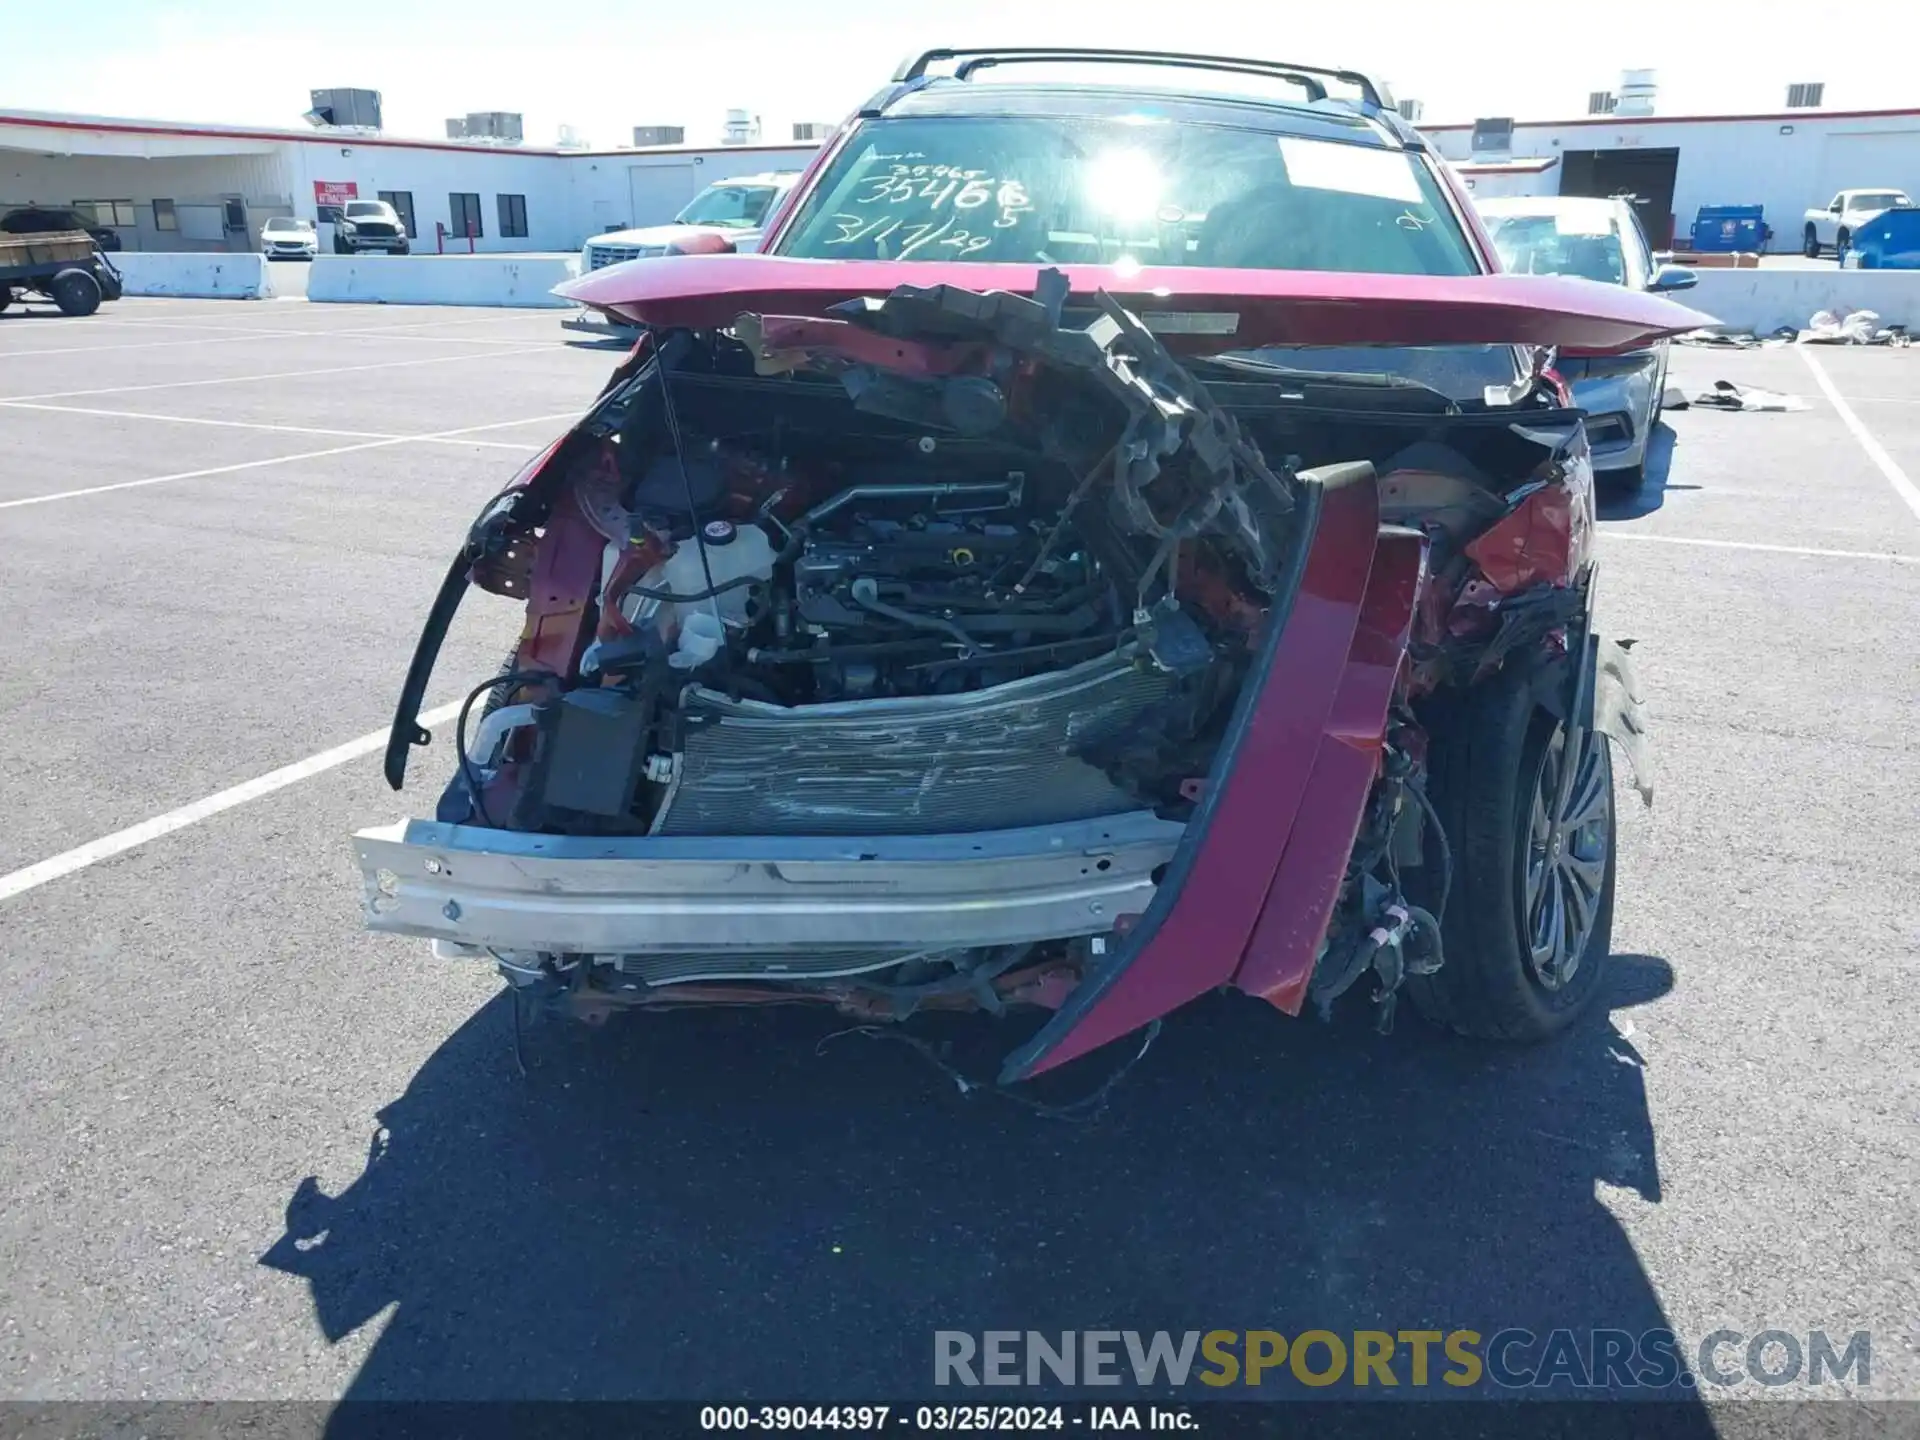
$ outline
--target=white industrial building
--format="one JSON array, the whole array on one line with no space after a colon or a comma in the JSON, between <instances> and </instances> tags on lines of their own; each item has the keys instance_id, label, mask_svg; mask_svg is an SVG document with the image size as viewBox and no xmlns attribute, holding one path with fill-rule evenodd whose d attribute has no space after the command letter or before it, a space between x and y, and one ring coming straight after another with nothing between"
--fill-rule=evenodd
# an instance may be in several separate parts
<instances>
[{"instance_id":1,"label":"white industrial building","mask_svg":"<svg viewBox=\"0 0 1920 1440\"><path fill-rule=\"evenodd\" d=\"M608 150L543 148L485 141L427 141L351 129L282 130L0 110L0 213L25 205L87 208L120 235L125 250L255 250L264 220L287 214L322 221L322 209L345 198L387 198L408 220L416 254L469 249L460 217L479 217L471 248L480 252L577 250L588 236L614 227L665 222L705 184L739 174L802 168L818 144L670 146ZM330 226L322 225L322 248L331 242Z\"/></svg>"},{"instance_id":2,"label":"white industrial building","mask_svg":"<svg viewBox=\"0 0 1920 1440\"><path fill-rule=\"evenodd\" d=\"M0 212L22 205L90 206L130 250L253 249L266 218L289 214L317 220L343 197L387 198L409 219L417 253L467 249L463 220L477 216L476 251L570 251L607 228L663 222L708 182L740 174L803 167L819 143L640 146L618 149L546 148L488 140L412 140L364 129L286 130L0 111ZM1614 112L1552 122L1502 120L1420 127L1482 197L1535 193L1634 194L1655 243L1686 233L1699 206L1763 204L1778 250L1798 249L1801 214L1844 188L1892 186L1920 196L1920 109L1835 111L1801 108L1751 115L1675 116L1623 113L1654 104L1650 73L1630 72Z\"/></svg>"},{"instance_id":3,"label":"white industrial building","mask_svg":"<svg viewBox=\"0 0 1920 1440\"><path fill-rule=\"evenodd\" d=\"M1481 198L1536 194L1612 195L1626 191L1639 199L1642 221L1657 246L1676 234L1684 240L1701 206L1763 205L1776 252L1799 249L1803 211L1825 205L1840 189L1885 187L1920 196L1920 109L1835 111L1799 108L1754 115L1673 116L1605 114L1564 121L1421 125L1421 129Z\"/></svg>"}]
</instances>

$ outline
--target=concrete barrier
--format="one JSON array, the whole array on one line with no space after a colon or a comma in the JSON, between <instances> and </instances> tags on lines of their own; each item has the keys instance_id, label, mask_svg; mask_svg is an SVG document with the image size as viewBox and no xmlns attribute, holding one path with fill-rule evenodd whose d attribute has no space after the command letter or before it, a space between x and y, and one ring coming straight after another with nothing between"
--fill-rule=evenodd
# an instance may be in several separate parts
<instances>
[{"instance_id":1,"label":"concrete barrier","mask_svg":"<svg viewBox=\"0 0 1920 1440\"><path fill-rule=\"evenodd\" d=\"M310 301L439 305L568 308L572 304L551 294L552 287L578 274L578 256L504 255L444 256L321 256L311 263L306 290Z\"/></svg>"},{"instance_id":2,"label":"concrete barrier","mask_svg":"<svg viewBox=\"0 0 1920 1440\"><path fill-rule=\"evenodd\" d=\"M253 299L270 298L273 294L267 263L260 254L223 252L116 252L107 257L123 277L125 295L136 296Z\"/></svg>"},{"instance_id":3,"label":"concrete barrier","mask_svg":"<svg viewBox=\"0 0 1920 1440\"><path fill-rule=\"evenodd\" d=\"M1838 268L1771 268L1698 271L1698 286L1673 297L1682 303L1715 316L1727 329L1765 334L1784 325L1803 329L1814 312L1828 309L1840 315L1861 308L1879 313L1884 324L1904 324L1920 331L1920 271L1845 270Z\"/></svg>"}]
</instances>

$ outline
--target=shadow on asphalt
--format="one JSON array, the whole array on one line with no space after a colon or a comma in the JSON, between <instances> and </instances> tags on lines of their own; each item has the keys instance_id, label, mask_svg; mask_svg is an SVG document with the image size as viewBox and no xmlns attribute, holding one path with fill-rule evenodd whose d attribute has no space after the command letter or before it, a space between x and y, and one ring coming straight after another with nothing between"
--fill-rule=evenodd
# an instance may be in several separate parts
<instances>
[{"instance_id":1,"label":"shadow on asphalt","mask_svg":"<svg viewBox=\"0 0 1920 1440\"><path fill-rule=\"evenodd\" d=\"M1661 509L1668 491L1700 489L1697 485L1671 483L1671 473L1676 437L1670 425L1663 421L1657 423L1649 434L1643 474L1639 485L1630 491L1611 487L1603 476L1597 482L1598 518L1604 521L1634 519Z\"/></svg>"},{"instance_id":2,"label":"shadow on asphalt","mask_svg":"<svg viewBox=\"0 0 1920 1440\"><path fill-rule=\"evenodd\" d=\"M1389 1039L1373 1035L1364 1003L1329 1028L1219 996L1179 1014L1093 1122L1042 1118L988 1093L965 1094L911 1049L852 1034L821 1046L845 1022L801 1010L721 1010L627 1017L598 1032L551 1023L528 1034L529 1080L515 1072L505 996L477 1011L383 1112L364 1174L336 1197L305 1180L288 1206L286 1233L261 1261L309 1281L319 1327L335 1341L397 1304L347 1400L543 1398L876 1399L929 1395L936 1329L1441 1329L1663 1328L1667 1322L1629 1241L1596 1196L1596 1181L1661 1199L1640 1056L1601 1007L1559 1041L1528 1049L1469 1046L1408 1018ZM1673 975L1662 959L1620 955L1606 1002L1616 1018L1668 991ZM1009 1037L967 1020L946 1032L963 1064L984 1063ZM1061 1087L1098 1084L1105 1051L1062 1079ZM1278 1397L1265 1390L1211 1391L1204 1399Z\"/></svg>"}]
</instances>

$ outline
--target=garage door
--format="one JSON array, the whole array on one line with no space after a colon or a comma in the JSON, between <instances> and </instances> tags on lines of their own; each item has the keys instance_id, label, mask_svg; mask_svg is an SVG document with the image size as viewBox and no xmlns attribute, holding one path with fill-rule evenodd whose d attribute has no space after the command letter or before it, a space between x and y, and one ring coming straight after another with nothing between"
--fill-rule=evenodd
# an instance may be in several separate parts
<instances>
[{"instance_id":1,"label":"garage door","mask_svg":"<svg viewBox=\"0 0 1920 1440\"><path fill-rule=\"evenodd\" d=\"M1896 132L1829 134L1823 148L1821 181L1817 197L1806 201L1810 206L1823 204L1841 189L1879 187L1900 189L1920 199L1920 127Z\"/></svg>"},{"instance_id":2,"label":"garage door","mask_svg":"<svg viewBox=\"0 0 1920 1440\"><path fill-rule=\"evenodd\" d=\"M632 226L641 227L667 223L692 198L696 190L696 168L691 162L629 167L629 184Z\"/></svg>"},{"instance_id":3,"label":"garage door","mask_svg":"<svg viewBox=\"0 0 1920 1440\"><path fill-rule=\"evenodd\" d=\"M226 237L224 206L220 205L178 203L175 207L179 236L183 240L225 243Z\"/></svg>"}]
</instances>

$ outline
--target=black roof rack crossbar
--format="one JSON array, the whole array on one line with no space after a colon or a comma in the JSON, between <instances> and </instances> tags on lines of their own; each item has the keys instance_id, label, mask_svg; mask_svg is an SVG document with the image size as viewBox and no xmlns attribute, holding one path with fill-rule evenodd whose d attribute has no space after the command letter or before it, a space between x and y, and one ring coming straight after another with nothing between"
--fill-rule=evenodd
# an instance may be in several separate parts
<instances>
[{"instance_id":1,"label":"black roof rack crossbar","mask_svg":"<svg viewBox=\"0 0 1920 1440\"><path fill-rule=\"evenodd\" d=\"M1366 104L1385 110L1393 108L1384 87L1362 72L1278 61L1169 52L1069 47L1013 47L969 49L946 48L930 50L902 63L892 78L896 84L924 79L933 63L960 61L955 78L964 79L977 70L994 64L1031 62L1116 63L1217 70L1232 73L1267 76L1306 86L1311 99L1325 99L1325 87L1310 77L1329 77L1358 88Z\"/></svg>"},{"instance_id":2,"label":"black roof rack crossbar","mask_svg":"<svg viewBox=\"0 0 1920 1440\"><path fill-rule=\"evenodd\" d=\"M1211 61L1206 68L1217 72L1242 74L1281 79L1297 84L1306 92L1309 101L1321 101L1327 98L1325 86L1319 81L1297 71L1280 71L1260 63L1246 64L1224 60ZM967 80L978 70L1006 64L1050 62L1060 58L1049 55L996 55L969 60L955 68L954 79ZM1156 60L1126 63L1163 63L1171 65L1179 63L1172 60Z\"/></svg>"}]
</instances>

